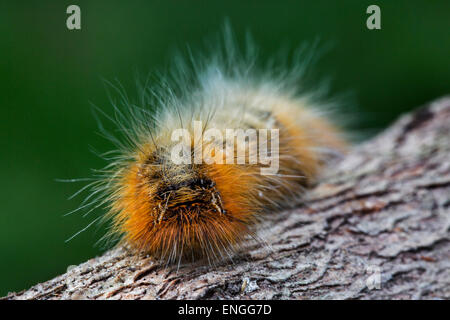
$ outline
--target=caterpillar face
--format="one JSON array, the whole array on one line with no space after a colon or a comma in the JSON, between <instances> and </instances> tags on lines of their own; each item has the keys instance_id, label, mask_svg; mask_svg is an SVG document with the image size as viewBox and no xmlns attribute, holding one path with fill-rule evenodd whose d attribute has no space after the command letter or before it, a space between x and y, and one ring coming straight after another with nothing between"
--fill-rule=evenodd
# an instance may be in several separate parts
<instances>
[{"instance_id":1,"label":"caterpillar face","mask_svg":"<svg viewBox=\"0 0 450 320\"><path fill-rule=\"evenodd\" d=\"M176 259L191 260L206 258L212 261L229 252L250 232L249 223L256 211L255 207L251 208L244 190L229 188L229 180L242 179L237 169L227 165L179 165L171 163L170 159L150 156L147 160L132 164L126 171L120 185L120 191L113 207L115 230L123 234L127 243L138 250L167 261L176 261Z\"/></svg>"},{"instance_id":2,"label":"caterpillar face","mask_svg":"<svg viewBox=\"0 0 450 320\"><path fill-rule=\"evenodd\" d=\"M156 219L154 223L159 224L163 221L176 221L179 223L181 219L185 222L193 223L219 215L225 214L226 212L223 205L220 194L215 186L215 182L193 170L191 166L175 165L165 171L165 180L155 181L149 181L149 184L156 183L157 187L152 199L155 203L154 211Z\"/></svg>"}]
</instances>

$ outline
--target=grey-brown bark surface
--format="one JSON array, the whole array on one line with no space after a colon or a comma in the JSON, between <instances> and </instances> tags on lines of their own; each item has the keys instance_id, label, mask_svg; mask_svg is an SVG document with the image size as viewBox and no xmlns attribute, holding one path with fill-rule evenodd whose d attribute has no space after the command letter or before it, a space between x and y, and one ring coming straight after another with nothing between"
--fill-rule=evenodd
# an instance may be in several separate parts
<instances>
[{"instance_id":1,"label":"grey-brown bark surface","mask_svg":"<svg viewBox=\"0 0 450 320\"><path fill-rule=\"evenodd\" d=\"M137 257L123 248L117 248L70 269L67 273L19 293L9 294L6 299L201 299L209 298L238 299L304 299L391 298L400 299L423 298L450 298L450 98L446 97L403 117L382 134L356 148L327 174L322 183L312 190L310 197L302 207L269 216L261 235L271 247L252 243L229 263L216 266L186 265L179 268L160 266L150 258Z\"/></svg>"}]
</instances>

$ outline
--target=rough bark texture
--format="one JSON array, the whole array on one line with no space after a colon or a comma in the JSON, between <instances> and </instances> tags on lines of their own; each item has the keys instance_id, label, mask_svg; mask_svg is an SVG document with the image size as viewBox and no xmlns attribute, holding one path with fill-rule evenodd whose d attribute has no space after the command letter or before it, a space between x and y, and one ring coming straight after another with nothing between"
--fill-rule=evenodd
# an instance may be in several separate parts
<instances>
[{"instance_id":1,"label":"rough bark texture","mask_svg":"<svg viewBox=\"0 0 450 320\"><path fill-rule=\"evenodd\" d=\"M235 257L233 263L224 263L216 267L195 265L167 267L159 265L150 258L134 256L124 248L117 248L70 269L67 273L19 293L12 293L3 299L267 299L379 299L422 299L450 299L450 98L446 97L403 117L390 128L370 141L358 146L344 159L334 166L319 185L313 189L309 198L302 207L269 216L261 234L269 246L250 243L245 251Z\"/></svg>"}]
</instances>

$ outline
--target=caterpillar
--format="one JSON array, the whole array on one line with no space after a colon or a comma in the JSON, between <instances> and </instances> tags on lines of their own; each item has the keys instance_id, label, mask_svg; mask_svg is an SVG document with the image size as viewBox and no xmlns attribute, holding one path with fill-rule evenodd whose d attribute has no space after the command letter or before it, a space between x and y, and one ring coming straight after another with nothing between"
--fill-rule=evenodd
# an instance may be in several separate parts
<instances>
[{"instance_id":1,"label":"caterpillar","mask_svg":"<svg viewBox=\"0 0 450 320\"><path fill-rule=\"evenodd\" d=\"M323 115L320 101L311 94L298 90L306 61L300 61L287 70L272 64L265 68L257 66L254 45L248 45L245 55L239 53L231 35L226 33L224 46L211 56L175 61L170 75L159 78L160 86L149 86L145 83L139 83L140 99L133 103L119 87L119 102L114 103L114 116L110 116L98 109L106 117L115 123L122 134L120 138L108 132L100 125L101 132L118 147L106 157L110 162L103 170L99 170L93 182L87 186L92 191L80 208L107 206L108 213L101 218L112 220L109 237L115 237L134 250L168 262L207 260L211 263L224 257L231 257L247 238L256 238L258 227L266 215L301 203L305 190L318 179L332 153L344 153L348 145L340 129L330 120L331 116Z\"/></svg>"}]
</instances>

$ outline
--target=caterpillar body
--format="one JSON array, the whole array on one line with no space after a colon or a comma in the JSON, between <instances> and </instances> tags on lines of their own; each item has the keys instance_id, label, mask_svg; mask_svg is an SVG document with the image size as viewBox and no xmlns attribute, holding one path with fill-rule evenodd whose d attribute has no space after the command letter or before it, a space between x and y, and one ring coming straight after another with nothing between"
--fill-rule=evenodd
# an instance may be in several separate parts
<instances>
[{"instance_id":1,"label":"caterpillar body","mask_svg":"<svg viewBox=\"0 0 450 320\"><path fill-rule=\"evenodd\" d=\"M229 52L201 63L196 62L191 69L178 62L171 87L166 81L157 89L143 86L141 103L131 103L126 95L120 95L124 108L116 107L115 118L111 118L125 134L122 141L109 133L103 132L118 145L118 154L109 158L111 162L91 185L92 189L91 198L96 207L107 204L109 213L105 216L112 220L111 234L118 236L131 248L169 262L204 259L210 262L232 255L245 239L254 235L259 222L265 215L300 202L305 189L314 182L322 170L330 153L346 151L346 143L339 129L325 116L321 115L319 103L308 95L299 93L297 88L298 76L294 67L290 72L275 73L270 70L258 71L251 59L236 58L237 54ZM244 134L240 141L225 139L230 128L246 133L252 130L265 133L268 138L264 144L260 135L255 140ZM266 154L277 163L277 171L269 174L262 173L271 164L248 160L260 158L262 149L269 150ZM237 160L237 155L244 155L244 163L226 161L231 151L233 160ZM183 154L185 162L174 161L174 155ZM175 130L182 130L182 139L174 139ZM202 134L200 139L197 134L199 122ZM214 134L204 137L211 128ZM204 161L196 161L199 154Z\"/></svg>"}]
</instances>

